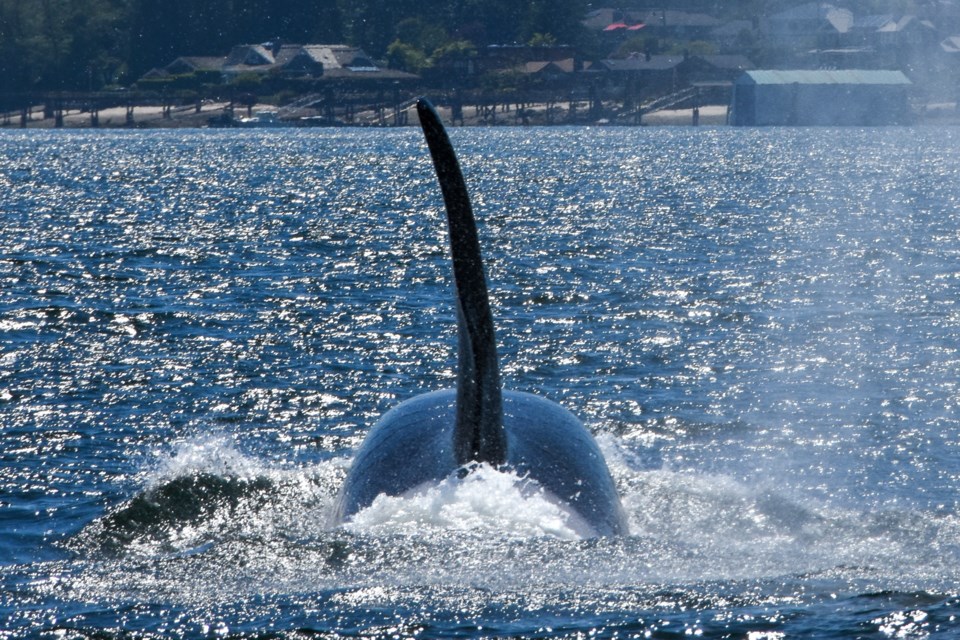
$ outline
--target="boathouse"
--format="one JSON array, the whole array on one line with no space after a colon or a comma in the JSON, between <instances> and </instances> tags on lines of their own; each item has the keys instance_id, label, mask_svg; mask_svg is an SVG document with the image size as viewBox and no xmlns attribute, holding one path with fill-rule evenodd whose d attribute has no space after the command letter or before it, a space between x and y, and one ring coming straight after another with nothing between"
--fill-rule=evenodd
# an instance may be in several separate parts
<instances>
[{"instance_id":1,"label":"boathouse","mask_svg":"<svg viewBox=\"0 0 960 640\"><path fill-rule=\"evenodd\" d=\"M747 126L782 125L833 126L868 126L904 124L908 121L908 91L911 83L902 72L890 70L755 70L745 72L734 83L730 121L732 125Z\"/></svg>"}]
</instances>

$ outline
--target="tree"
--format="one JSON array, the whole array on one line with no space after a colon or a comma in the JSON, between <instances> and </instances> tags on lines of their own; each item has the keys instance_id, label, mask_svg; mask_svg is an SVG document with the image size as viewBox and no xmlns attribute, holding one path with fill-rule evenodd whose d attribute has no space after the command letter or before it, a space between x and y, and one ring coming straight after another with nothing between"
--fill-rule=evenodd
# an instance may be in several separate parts
<instances>
[{"instance_id":1,"label":"tree","mask_svg":"<svg viewBox=\"0 0 960 640\"><path fill-rule=\"evenodd\" d=\"M0 93L34 90L96 89L123 79L134 81L152 68L165 66L181 55L224 55L234 45L269 41L347 43L362 47L376 59L387 55L392 64L413 68L487 45L529 42L576 44L583 31L579 23L587 6L583 0L301 0L18 0L0 0Z\"/></svg>"},{"instance_id":2,"label":"tree","mask_svg":"<svg viewBox=\"0 0 960 640\"><path fill-rule=\"evenodd\" d=\"M540 33L538 32L533 34L528 43L529 46L536 47L545 47L557 45L557 40L552 34L546 33Z\"/></svg>"},{"instance_id":3,"label":"tree","mask_svg":"<svg viewBox=\"0 0 960 640\"><path fill-rule=\"evenodd\" d=\"M123 0L41 0L33 2L22 0L0 0L0 71L6 91L57 90L99 88L103 83L111 81L120 71L127 53L123 35L126 30L126 7Z\"/></svg>"},{"instance_id":4,"label":"tree","mask_svg":"<svg viewBox=\"0 0 960 640\"><path fill-rule=\"evenodd\" d=\"M418 73L428 66L428 61L427 57L422 50L412 45L396 39L388 48L386 56L388 67L414 73Z\"/></svg>"}]
</instances>

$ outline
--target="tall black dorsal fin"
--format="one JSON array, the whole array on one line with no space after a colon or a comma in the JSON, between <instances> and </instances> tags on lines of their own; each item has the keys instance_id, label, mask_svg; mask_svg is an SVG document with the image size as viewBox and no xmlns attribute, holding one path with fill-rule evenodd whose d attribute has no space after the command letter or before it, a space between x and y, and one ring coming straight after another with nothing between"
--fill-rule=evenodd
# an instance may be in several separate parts
<instances>
[{"instance_id":1,"label":"tall black dorsal fin","mask_svg":"<svg viewBox=\"0 0 960 640\"><path fill-rule=\"evenodd\" d=\"M419 119L430 150L446 207L456 292L459 334L458 374L454 442L455 454L458 465L476 461L499 465L506 461L506 439L503 427L502 396L494 328L476 225L469 197L456 155L438 115L428 100L420 99L417 104Z\"/></svg>"}]
</instances>

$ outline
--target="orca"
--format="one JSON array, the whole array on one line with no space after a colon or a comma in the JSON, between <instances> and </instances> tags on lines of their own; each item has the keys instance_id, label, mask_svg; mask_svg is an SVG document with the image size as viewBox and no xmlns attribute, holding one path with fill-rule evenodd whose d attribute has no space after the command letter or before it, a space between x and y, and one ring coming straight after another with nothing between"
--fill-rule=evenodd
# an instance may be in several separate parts
<instances>
[{"instance_id":1,"label":"orca","mask_svg":"<svg viewBox=\"0 0 960 640\"><path fill-rule=\"evenodd\" d=\"M333 521L339 525L372 503L378 495L399 496L483 463L535 481L579 523L588 525L587 537L628 534L627 520L613 481L598 446L588 430L572 413L551 401L533 394L502 390L494 330L477 229L466 185L455 153L437 112L425 98L416 103L420 122L430 151L446 207L458 323L458 368L456 388L422 394L405 401L385 413L371 429L358 450L334 506Z\"/></svg>"}]
</instances>

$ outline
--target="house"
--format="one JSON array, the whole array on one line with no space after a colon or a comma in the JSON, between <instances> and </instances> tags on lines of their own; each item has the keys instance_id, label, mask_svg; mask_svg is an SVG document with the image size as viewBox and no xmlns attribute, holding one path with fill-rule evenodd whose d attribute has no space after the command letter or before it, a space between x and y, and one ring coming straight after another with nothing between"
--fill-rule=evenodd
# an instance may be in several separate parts
<instances>
[{"instance_id":1,"label":"house","mask_svg":"<svg viewBox=\"0 0 960 640\"><path fill-rule=\"evenodd\" d=\"M274 46L270 43L265 44L257 44L237 45L232 48L224 63L224 72L229 76L238 75L247 69L262 70L276 66L277 62L276 56L283 47Z\"/></svg>"},{"instance_id":2,"label":"house","mask_svg":"<svg viewBox=\"0 0 960 640\"><path fill-rule=\"evenodd\" d=\"M679 67L684 60L682 55L655 55L633 54L623 59L611 59L603 60L591 67L591 71L603 73L606 78L608 84L626 87L630 86L639 87L651 92L674 91L680 86Z\"/></svg>"},{"instance_id":3,"label":"house","mask_svg":"<svg viewBox=\"0 0 960 640\"><path fill-rule=\"evenodd\" d=\"M814 69L875 69L894 68L894 64L871 47L856 47L814 49L798 54L793 57L795 68Z\"/></svg>"},{"instance_id":4,"label":"house","mask_svg":"<svg viewBox=\"0 0 960 640\"><path fill-rule=\"evenodd\" d=\"M551 86L559 86L571 84L575 77L577 66L574 57L563 60L555 61L534 61L526 63L522 68L522 72L532 79L544 85Z\"/></svg>"},{"instance_id":5,"label":"house","mask_svg":"<svg viewBox=\"0 0 960 640\"><path fill-rule=\"evenodd\" d=\"M588 13L582 23L589 30L602 32L617 36L631 36L642 30L643 35L659 38L666 38L680 40L708 40L712 30L722 25L722 21L707 14L667 9L623 10L604 8L594 10Z\"/></svg>"},{"instance_id":6,"label":"house","mask_svg":"<svg viewBox=\"0 0 960 640\"><path fill-rule=\"evenodd\" d=\"M192 56L178 57L163 69L170 75L183 75L199 73L220 73L226 61L226 57Z\"/></svg>"},{"instance_id":7,"label":"house","mask_svg":"<svg viewBox=\"0 0 960 640\"><path fill-rule=\"evenodd\" d=\"M362 49L346 45L300 44L269 43L235 45L225 57L180 56L162 69L152 69L141 80L160 80L173 77L203 74L214 74L221 82L229 82L244 74L287 79L305 79L321 81L345 80L350 81L411 81L419 79L415 75L395 70L378 67Z\"/></svg>"},{"instance_id":8,"label":"house","mask_svg":"<svg viewBox=\"0 0 960 640\"><path fill-rule=\"evenodd\" d=\"M744 72L755 68L753 62L744 55L736 54L718 54L715 55L690 56L689 61L703 61L698 69L687 73L686 77L691 81L707 81L711 82L726 81L732 82Z\"/></svg>"},{"instance_id":9,"label":"house","mask_svg":"<svg viewBox=\"0 0 960 640\"><path fill-rule=\"evenodd\" d=\"M731 107L731 124L744 126L785 125L856 126L903 124L908 120L908 93L911 83L902 72L881 70L755 70L746 72L735 82Z\"/></svg>"},{"instance_id":10,"label":"house","mask_svg":"<svg viewBox=\"0 0 960 640\"><path fill-rule=\"evenodd\" d=\"M941 41L940 46L942 51L946 54L952 56L960 56L960 36L950 36Z\"/></svg>"},{"instance_id":11,"label":"house","mask_svg":"<svg viewBox=\"0 0 960 640\"><path fill-rule=\"evenodd\" d=\"M323 76L326 70L336 68L336 64L330 64L335 59L331 54L331 48L313 45L306 45L298 49L295 54L281 65L281 72L287 77L318 77Z\"/></svg>"},{"instance_id":12,"label":"house","mask_svg":"<svg viewBox=\"0 0 960 640\"><path fill-rule=\"evenodd\" d=\"M724 22L707 14L667 9L663 8L630 13L630 20L635 23L645 24L644 34L659 38L665 38L679 40L708 40L713 30L721 26Z\"/></svg>"},{"instance_id":13,"label":"house","mask_svg":"<svg viewBox=\"0 0 960 640\"><path fill-rule=\"evenodd\" d=\"M734 80L746 71L754 68L753 63L743 55L655 55L633 54L625 59L607 59L593 65L585 73L604 83L609 88L623 90L638 97L662 95L682 90L694 85L700 85L718 88L720 94L725 94Z\"/></svg>"},{"instance_id":14,"label":"house","mask_svg":"<svg viewBox=\"0 0 960 640\"><path fill-rule=\"evenodd\" d=\"M761 20L760 27L761 34L769 41L783 47L797 50L809 48L838 48L846 45L846 35L854 25L854 17L851 11L823 2L812 2L791 8L785 11L773 14Z\"/></svg>"},{"instance_id":15,"label":"house","mask_svg":"<svg viewBox=\"0 0 960 640\"><path fill-rule=\"evenodd\" d=\"M356 74L371 75L395 74L399 72L378 68L362 49L346 45L292 44L266 43L239 45L232 48L223 65L223 74L228 80L244 73L264 74L274 73L287 77L348 77Z\"/></svg>"},{"instance_id":16,"label":"house","mask_svg":"<svg viewBox=\"0 0 960 640\"><path fill-rule=\"evenodd\" d=\"M877 43L877 37L880 29L894 21L894 14L877 14L879 15L856 16L849 32L848 42L854 46L875 46Z\"/></svg>"},{"instance_id":17,"label":"house","mask_svg":"<svg viewBox=\"0 0 960 640\"><path fill-rule=\"evenodd\" d=\"M532 62L555 62L576 59L575 51L570 45L546 45L542 46L524 45L489 45L480 51L475 64L478 73L484 73L518 69Z\"/></svg>"},{"instance_id":18,"label":"house","mask_svg":"<svg viewBox=\"0 0 960 640\"><path fill-rule=\"evenodd\" d=\"M168 82L177 77L190 76L209 76L212 82L219 82L222 70L226 57L183 56L177 58L165 67L151 69L141 77L139 81L164 81Z\"/></svg>"},{"instance_id":19,"label":"house","mask_svg":"<svg viewBox=\"0 0 960 640\"><path fill-rule=\"evenodd\" d=\"M755 39L756 30L754 22L747 20L732 20L721 25L711 30L709 37L709 41L715 44L721 52L734 52L742 50L745 44L751 42Z\"/></svg>"},{"instance_id":20,"label":"house","mask_svg":"<svg viewBox=\"0 0 960 640\"><path fill-rule=\"evenodd\" d=\"M304 45L298 57L293 58L282 68L287 75L300 73L302 66L312 64L313 69L321 70L316 75L331 78L357 78L361 77L402 78L411 79L417 77L408 73L378 67L362 49L345 45Z\"/></svg>"},{"instance_id":21,"label":"house","mask_svg":"<svg viewBox=\"0 0 960 640\"><path fill-rule=\"evenodd\" d=\"M925 52L935 48L938 40L937 29L930 21L921 19L914 15L902 15L884 14L867 16L856 19L850 31L850 41L852 45L870 47L882 54L890 54L893 58L912 55L918 52Z\"/></svg>"},{"instance_id":22,"label":"house","mask_svg":"<svg viewBox=\"0 0 960 640\"><path fill-rule=\"evenodd\" d=\"M875 43L878 48L920 48L935 43L937 34L936 27L929 20L922 20L914 15L905 15L895 19L890 19L877 29Z\"/></svg>"},{"instance_id":23,"label":"house","mask_svg":"<svg viewBox=\"0 0 960 640\"><path fill-rule=\"evenodd\" d=\"M588 12L581 24L590 31L614 34L619 32L630 33L637 31L646 27L640 11L627 11L620 9L602 8Z\"/></svg>"},{"instance_id":24,"label":"house","mask_svg":"<svg viewBox=\"0 0 960 640\"><path fill-rule=\"evenodd\" d=\"M600 61L599 66L608 72L622 74L628 73L641 76L668 73L686 80L708 80L712 81L727 80L731 81L740 76L743 72L754 68L753 63L746 56L731 54L709 55L654 55L632 54L625 59L611 59Z\"/></svg>"},{"instance_id":25,"label":"house","mask_svg":"<svg viewBox=\"0 0 960 640\"><path fill-rule=\"evenodd\" d=\"M942 67L945 71L944 76L941 80L943 84L951 85L954 89L954 95L960 97L960 36L949 36L940 42L940 50L938 58L941 62Z\"/></svg>"},{"instance_id":26,"label":"house","mask_svg":"<svg viewBox=\"0 0 960 640\"><path fill-rule=\"evenodd\" d=\"M592 31L603 31L610 25L623 22L624 16L624 11L611 8L602 8L589 11L581 22L584 27Z\"/></svg>"}]
</instances>

